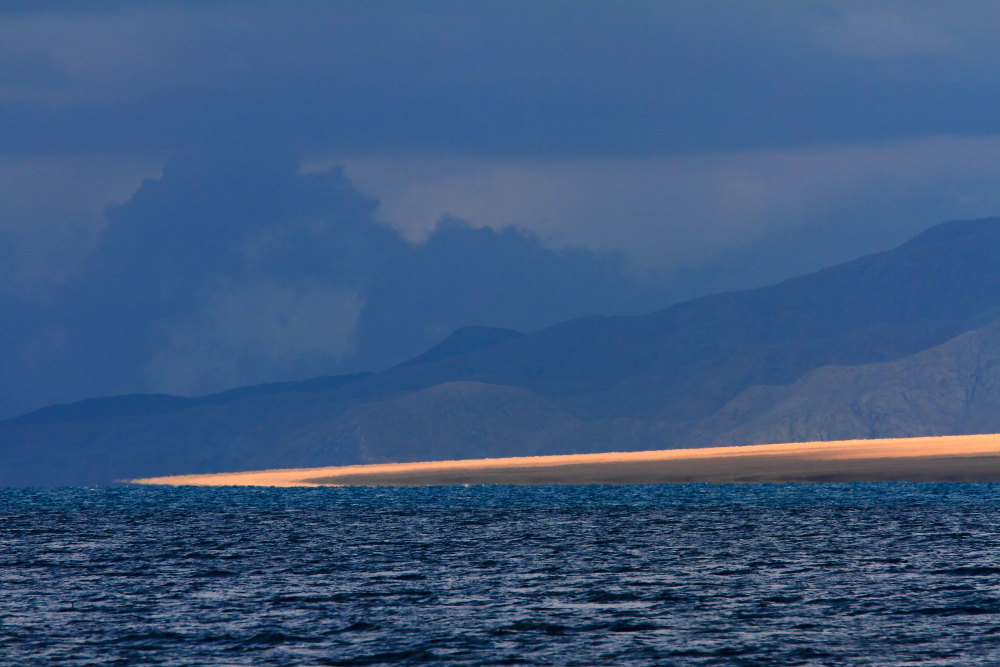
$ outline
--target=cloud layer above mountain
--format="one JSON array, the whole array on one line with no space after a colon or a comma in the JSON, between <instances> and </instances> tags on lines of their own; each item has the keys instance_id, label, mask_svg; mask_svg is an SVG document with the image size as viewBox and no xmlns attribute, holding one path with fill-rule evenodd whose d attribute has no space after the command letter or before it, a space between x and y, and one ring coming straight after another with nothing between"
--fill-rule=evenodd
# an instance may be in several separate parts
<instances>
[{"instance_id":1,"label":"cloud layer above mountain","mask_svg":"<svg viewBox=\"0 0 1000 667\"><path fill-rule=\"evenodd\" d=\"M815 143L884 141L933 134L986 134L996 131L995 107L1000 98L994 75L1000 58L993 39L1000 9L991 3L887 2L773 3L758 5L727 0L616 3L515 0L404 2L265 2L154 3L6 3L0 30L0 126L6 151L28 153L172 151L236 136L276 136L304 150L342 152L452 151L491 154L586 156L748 150Z\"/></svg>"}]
</instances>

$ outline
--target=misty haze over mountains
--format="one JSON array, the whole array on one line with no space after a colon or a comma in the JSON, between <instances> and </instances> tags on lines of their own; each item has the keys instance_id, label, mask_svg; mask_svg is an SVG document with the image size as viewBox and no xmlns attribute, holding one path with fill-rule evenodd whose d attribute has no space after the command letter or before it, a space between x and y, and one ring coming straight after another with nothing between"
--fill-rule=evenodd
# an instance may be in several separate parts
<instances>
[{"instance_id":1,"label":"misty haze over mountains","mask_svg":"<svg viewBox=\"0 0 1000 667\"><path fill-rule=\"evenodd\" d=\"M940 224L897 248L768 287L701 298L638 317L585 317L528 333L485 327L462 329L414 360L382 372L252 387L198 399L163 396L128 396L54 407L0 423L0 484L96 484L119 478L175 473L412 460L663 448L799 440L974 433L1000 430L1000 356L1000 218Z\"/></svg>"},{"instance_id":2,"label":"misty haze over mountains","mask_svg":"<svg viewBox=\"0 0 1000 667\"><path fill-rule=\"evenodd\" d=\"M196 395L252 383L385 368L418 354L467 323L535 329L590 313L627 314L655 308L667 300L665 291L629 268L621 255L545 244L538 236L519 228L478 228L458 219L444 219L418 244L375 218L377 203L354 188L341 168L303 174L296 160L284 153L244 147L172 160L158 178L146 180L127 202L109 207L96 247L68 279L39 293L9 294L0 300L0 322L5 338L0 353L0 416L7 417L45 404L107 394L154 391Z\"/></svg>"}]
</instances>

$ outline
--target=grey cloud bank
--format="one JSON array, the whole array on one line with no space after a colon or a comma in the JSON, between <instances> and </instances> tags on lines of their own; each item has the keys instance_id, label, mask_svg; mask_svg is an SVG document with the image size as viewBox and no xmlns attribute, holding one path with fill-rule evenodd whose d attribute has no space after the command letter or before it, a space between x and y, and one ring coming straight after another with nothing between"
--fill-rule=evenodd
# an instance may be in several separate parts
<instances>
[{"instance_id":1,"label":"grey cloud bank","mask_svg":"<svg viewBox=\"0 0 1000 667\"><path fill-rule=\"evenodd\" d=\"M527 155L653 154L895 139L931 134L980 134L994 131L1000 91L993 75L998 61L991 29L1000 14L991 4L895 3L748 3L703 1L670 3L531 2L329 3L143 3L100 11L10 13L3 17L0 38L0 118L6 152L30 153L171 151L228 136L278 136L304 150L363 152L405 149Z\"/></svg>"}]
</instances>

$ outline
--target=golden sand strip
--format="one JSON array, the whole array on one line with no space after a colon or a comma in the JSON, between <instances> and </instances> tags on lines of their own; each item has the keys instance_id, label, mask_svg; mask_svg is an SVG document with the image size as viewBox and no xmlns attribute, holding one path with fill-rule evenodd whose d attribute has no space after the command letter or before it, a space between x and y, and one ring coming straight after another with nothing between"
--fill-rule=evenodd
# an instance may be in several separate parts
<instances>
[{"instance_id":1,"label":"golden sand strip","mask_svg":"<svg viewBox=\"0 0 1000 667\"><path fill-rule=\"evenodd\" d=\"M381 464L184 475L129 480L141 484L219 486L310 486L333 485L379 486L417 486L443 484L498 484L681 483L688 482L739 483L835 481L1000 481L1000 434L797 443L587 454Z\"/></svg>"}]
</instances>

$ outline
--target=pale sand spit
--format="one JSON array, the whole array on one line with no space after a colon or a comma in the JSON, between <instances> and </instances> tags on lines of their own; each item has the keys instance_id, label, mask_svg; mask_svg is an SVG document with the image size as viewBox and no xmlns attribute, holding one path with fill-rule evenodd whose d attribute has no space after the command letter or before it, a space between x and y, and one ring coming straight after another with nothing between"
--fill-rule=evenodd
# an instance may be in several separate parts
<instances>
[{"instance_id":1,"label":"pale sand spit","mask_svg":"<svg viewBox=\"0 0 1000 667\"><path fill-rule=\"evenodd\" d=\"M814 442L646 451L362 465L168 476L130 480L137 484L216 486L267 486L278 487L340 485L361 486L411 486L465 484L621 484L707 482L712 483L760 483L838 481L1000 481L1000 434Z\"/></svg>"}]
</instances>

